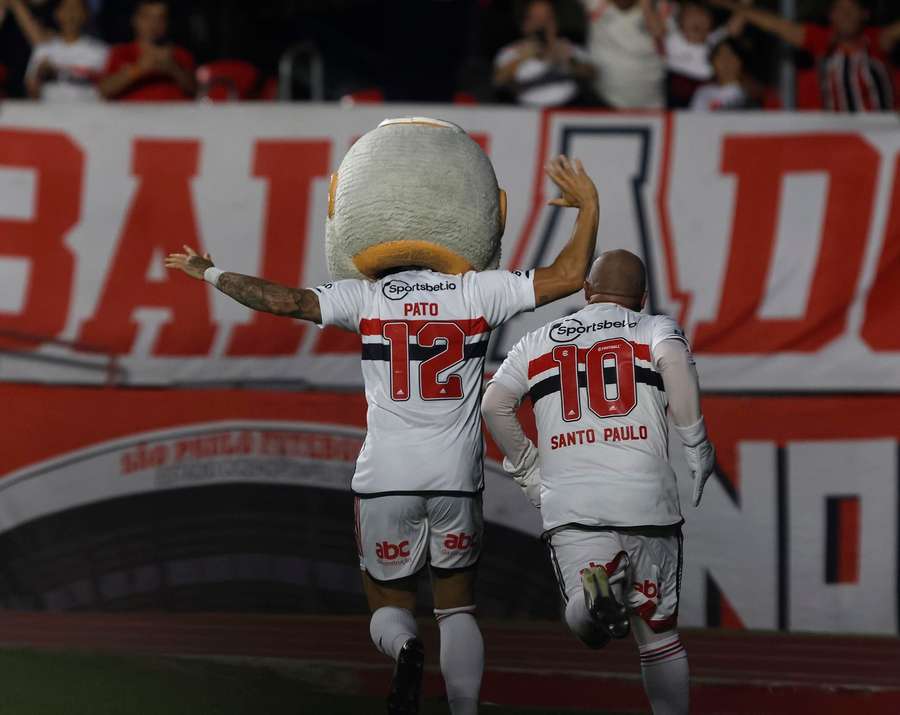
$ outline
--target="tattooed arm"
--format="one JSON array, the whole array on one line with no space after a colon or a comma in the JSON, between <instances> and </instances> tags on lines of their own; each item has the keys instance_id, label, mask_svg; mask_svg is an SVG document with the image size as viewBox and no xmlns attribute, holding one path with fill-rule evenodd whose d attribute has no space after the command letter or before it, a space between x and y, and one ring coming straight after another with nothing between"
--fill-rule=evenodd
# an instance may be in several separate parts
<instances>
[{"instance_id":1,"label":"tattooed arm","mask_svg":"<svg viewBox=\"0 0 900 715\"><path fill-rule=\"evenodd\" d=\"M322 322L318 297L313 290L301 288L292 288L251 276L226 271L218 277L217 289L246 306L259 311L311 321L317 323Z\"/></svg>"},{"instance_id":2,"label":"tattooed arm","mask_svg":"<svg viewBox=\"0 0 900 715\"><path fill-rule=\"evenodd\" d=\"M216 287L222 292L242 304L254 310L321 323L321 315L318 297L314 291L308 289L288 287L259 278L231 272L223 272L218 276ZM185 245L185 253L170 254L165 260L165 267L181 270L191 277L202 280L207 269L215 266L209 254L201 256Z\"/></svg>"}]
</instances>

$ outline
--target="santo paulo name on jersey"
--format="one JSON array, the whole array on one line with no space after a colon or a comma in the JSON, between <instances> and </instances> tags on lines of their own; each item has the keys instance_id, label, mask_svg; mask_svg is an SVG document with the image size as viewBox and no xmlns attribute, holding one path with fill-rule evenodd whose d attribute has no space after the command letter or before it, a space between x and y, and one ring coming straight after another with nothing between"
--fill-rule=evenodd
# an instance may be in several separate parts
<instances>
[{"instance_id":1,"label":"santo paulo name on jersey","mask_svg":"<svg viewBox=\"0 0 900 715\"><path fill-rule=\"evenodd\" d=\"M484 361L491 329L536 306L532 272L485 271L451 275L425 270L411 270L393 274L378 281L344 280L317 287L323 326L334 325L359 333L362 339L362 369L368 406L366 436L351 485L356 494L370 495L388 492L477 492L483 488L483 442L480 413Z\"/></svg>"},{"instance_id":2,"label":"santo paulo name on jersey","mask_svg":"<svg viewBox=\"0 0 900 715\"><path fill-rule=\"evenodd\" d=\"M668 462L667 400L662 379L656 368L653 352L664 339L686 340L676 323L666 316L645 315L611 303L597 303L524 336L513 348L493 379L521 396L531 395L537 425L542 487L541 508L545 529L571 524L617 527L678 524L682 521L674 472Z\"/></svg>"}]
</instances>

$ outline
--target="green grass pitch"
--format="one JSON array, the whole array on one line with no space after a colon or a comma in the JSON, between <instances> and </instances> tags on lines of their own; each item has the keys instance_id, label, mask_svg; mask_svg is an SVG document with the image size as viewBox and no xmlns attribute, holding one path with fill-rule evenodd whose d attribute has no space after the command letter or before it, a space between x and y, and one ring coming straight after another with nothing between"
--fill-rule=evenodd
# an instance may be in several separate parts
<instances>
[{"instance_id":1,"label":"green grass pitch","mask_svg":"<svg viewBox=\"0 0 900 715\"><path fill-rule=\"evenodd\" d=\"M23 715L286 715L315 714L342 715L379 714L385 712L381 699L317 692L309 686L310 674L304 671L270 667L266 664L221 662L202 659L38 651L22 649L1 649L0 654L0 713ZM524 709L482 706L483 715L548 715L572 711ZM448 714L446 703L426 702L421 715Z\"/></svg>"}]
</instances>

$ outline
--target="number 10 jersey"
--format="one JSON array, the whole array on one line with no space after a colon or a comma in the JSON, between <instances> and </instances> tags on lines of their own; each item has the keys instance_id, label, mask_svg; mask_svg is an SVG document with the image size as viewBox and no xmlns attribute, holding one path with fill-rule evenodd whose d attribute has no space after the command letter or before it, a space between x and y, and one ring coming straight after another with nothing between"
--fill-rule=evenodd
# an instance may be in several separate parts
<instances>
[{"instance_id":1,"label":"number 10 jersey","mask_svg":"<svg viewBox=\"0 0 900 715\"><path fill-rule=\"evenodd\" d=\"M368 406L366 438L358 459L352 483L353 492L364 495L425 493L472 494L483 489L483 442L480 413L484 362L491 330L535 305L532 272L489 271L450 275L423 269L395 273L378 281L344 280L317 287L323 326L334 325L360 333L362 340L362 369Z\"/></svg>"},{"instance_id":2,"label":"number 10 jersey","mask_svg":"<svg viewBox=\"0 0 900 715\"><path fill-rule=\"evenodd\" d=\"M569 524L621 527L674 525L682 521L674 472L668 462L667 402L662 377L656 370L654 351L664 339L686 340L676 323L666 316L645 315L612 303L597 303L526 335L515 345L493 380L521 396L529 394L534 406L542 482L541 511L546 530Z\"/></svg>"}]
</instances>

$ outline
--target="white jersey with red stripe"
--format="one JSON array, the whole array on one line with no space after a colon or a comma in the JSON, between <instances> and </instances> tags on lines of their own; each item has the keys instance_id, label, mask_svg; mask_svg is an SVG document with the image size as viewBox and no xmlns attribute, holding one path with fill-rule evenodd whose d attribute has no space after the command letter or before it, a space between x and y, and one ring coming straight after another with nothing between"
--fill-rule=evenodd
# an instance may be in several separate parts
<instances>
[{"instance_id":1,"label":"white jersey with red stripe","mask_svg":"<svg viewBox=\"0 0 900 715\"><path fill-rule=\"evenodd\" d=\"M323 326L334 325L360 333L362 340L362 369L368 406L366 439L358 459L351 489L358 494L445 492L450 493L476 493L483 488L483 443L480 414L484 361L491 329L536 306L532 272L486 271L452 275L422 269L398 272L378 281L344 280L317 287Z\"/></svg>"},{"instance_id":2,"label":"white jersey with red stripe","mask_svg":"<svg viewBox=\"0 0 900 715\"><path fill-rule=\"evenodd\" d=\"M521 395L530 394L537 424L541 477L541 510L546 530L568 524L621 527L679 524L682 520L674 472L668 462L667 402L662 378L656 370L653 352L664 339L686 340L677 324L668 317L642 314L612 303L590 304L574 314L526 335L515 345L493 380Z\"/></svg>"}]
</instances>

